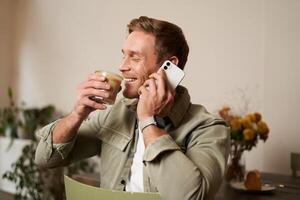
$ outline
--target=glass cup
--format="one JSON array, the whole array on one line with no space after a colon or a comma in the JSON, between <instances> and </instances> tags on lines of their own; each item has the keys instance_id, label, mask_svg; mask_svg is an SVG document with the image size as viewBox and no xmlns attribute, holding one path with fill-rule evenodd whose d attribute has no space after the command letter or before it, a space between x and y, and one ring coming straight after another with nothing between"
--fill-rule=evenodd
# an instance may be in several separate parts
<instances>
[{"instance_id":1,"label":"glass cup","mask_svg":"<svg viewBox=\"0 0 300 200\"><path fill-rule=\"evenodd\" d=\"M120 75L106 71L98 70L94 73L105 77L107 82L110 86L110 91L109 89L110 96L107 98L100 97L98 96L94 96L90 97L90 99L97 102L98 103L111 105L115 103L116 97L119 91L120 91L121 83L123 79Z\"/></svg>"}]
</instances>

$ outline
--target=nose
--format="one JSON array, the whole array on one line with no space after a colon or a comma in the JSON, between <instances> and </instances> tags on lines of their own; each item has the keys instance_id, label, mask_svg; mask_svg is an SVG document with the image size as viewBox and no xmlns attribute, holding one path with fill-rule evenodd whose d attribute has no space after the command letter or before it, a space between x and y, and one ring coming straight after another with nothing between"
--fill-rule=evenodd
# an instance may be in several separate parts
<instances>
[{"instance_id":1,"label":"nose","mask_svg":"<svg viewBox=\"0 0 300 200\"><path fill-rule=\"evenodd\" d=\"M124 72L125 71L129 71L130 69L130 65L128 61L128 59L124 58L120 64L119 67L119 71Z\"/></svg>"}]
</instances>

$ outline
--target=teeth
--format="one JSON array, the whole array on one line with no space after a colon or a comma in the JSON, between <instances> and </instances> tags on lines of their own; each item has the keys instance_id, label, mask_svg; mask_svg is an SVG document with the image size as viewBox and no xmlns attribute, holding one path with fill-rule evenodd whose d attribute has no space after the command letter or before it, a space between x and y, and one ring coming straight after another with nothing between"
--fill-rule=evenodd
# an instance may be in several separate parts
<instances>
[{"instance_id":1,"label":"teeth","mask_svg":"<svg viewBox=\"0 0 300 200\"><path fill-rule=\"evenodd\" d=\"M136 80L137 79L132 78L128 78L124 80L127 82L132 82Z\"/></svg>"}]
</instances>

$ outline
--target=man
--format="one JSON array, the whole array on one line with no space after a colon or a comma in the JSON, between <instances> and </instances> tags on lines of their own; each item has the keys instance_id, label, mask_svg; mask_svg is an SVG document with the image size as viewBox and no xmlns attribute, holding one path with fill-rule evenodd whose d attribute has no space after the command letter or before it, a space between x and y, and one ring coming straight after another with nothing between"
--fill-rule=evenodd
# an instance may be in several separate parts
<instances>
[{"instance_id":1,"label":"man","mask_svg":"<svg viewBox=\"0 0 300 200\"><path fill-rule=\"evenodd\" d=\"M172 23L145 17L132 20L128 26L129 34L122 48L123 59L119 69L125 81L123 93L124 98L120 98L111 108L88 99L91 96L100 96L104 98L109 96L110 86L106 83L105 78L94 74L89 76L87 80L80 84L77 90L77 97L75 107L69 115L45 127L39 131L41 138L36 153L36 163L42 167L54 167L66 165L77 160L100 154L101 161L100 183L102 188L131 191L159 192L162 198L167 200L198 199L212 199L222 181L227 159L229 147L228 128L224 122L208 113L203 106L190 104L190 97L186 88L178 86L174 92L168 85L164 71L159 69L164 60L169 60L183 69L187 60L189 48L181 29Z\"/></svg>"}]
</instances>

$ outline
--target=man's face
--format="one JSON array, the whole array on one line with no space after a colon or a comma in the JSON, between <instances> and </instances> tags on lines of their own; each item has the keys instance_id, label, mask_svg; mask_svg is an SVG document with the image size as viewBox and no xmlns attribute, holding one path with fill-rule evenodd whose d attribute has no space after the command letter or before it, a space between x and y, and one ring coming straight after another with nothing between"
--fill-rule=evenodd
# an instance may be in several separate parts
<instances>
[{"instance_id":1,"label":"man's face","mask_svg":"<svg viewBox=\"0 0 300 200\"><path fill-rule=\"evenodd\" d=\"M149 79L149 75L155 72L159 69L159 65L156 63L157 59L155 48L155 38L153 35L138 31L133 31L135 32L130 33L125 41L122 49L123 57L122 63L120 65L119 69L124 77L125 87L123 91L123 95L127 98L136 98L139 96L138 91L139 87L143 85L146 80Z\"/></svg>"}]
</instances>

